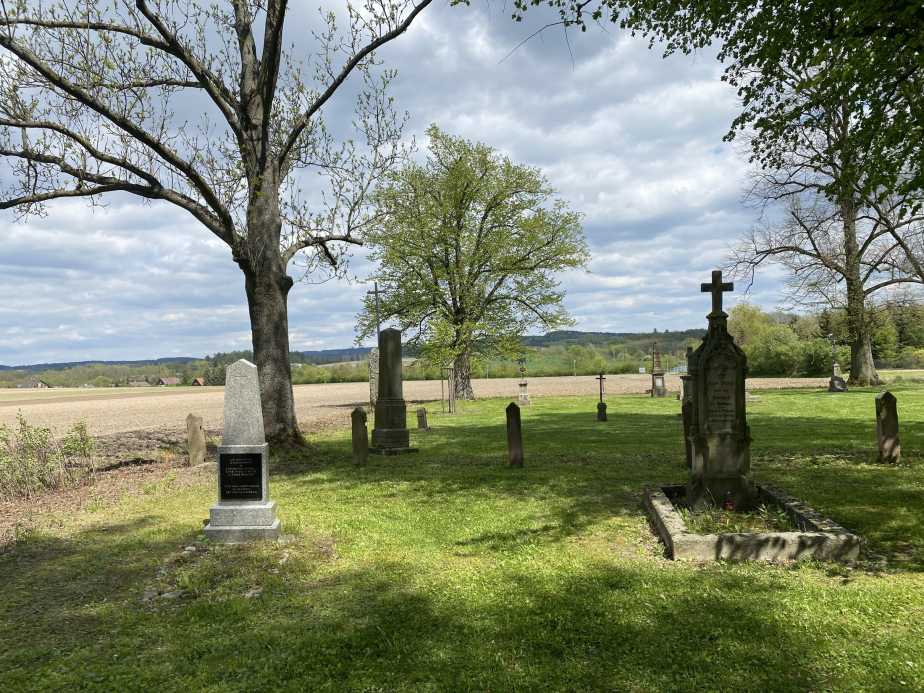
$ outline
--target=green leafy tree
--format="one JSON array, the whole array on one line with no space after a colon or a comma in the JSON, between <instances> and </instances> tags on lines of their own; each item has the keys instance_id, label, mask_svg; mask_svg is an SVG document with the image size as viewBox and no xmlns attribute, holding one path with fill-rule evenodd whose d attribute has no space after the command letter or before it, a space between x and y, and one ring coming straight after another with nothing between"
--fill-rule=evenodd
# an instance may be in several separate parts
<instances>
[{"instance_id":1,"label":"green leafy tree","mask_svg":"<svg viewBox=\"0 0 924 693\"><path fill-rule=\"evenodd\" d=\"M404 333L404 343L427 362L442 365L455 363L457 398L473 398L470 376L473 355L515 358L521 355L520 337L535 326L546 331L573 324L561 302L563 297L556 275L562 271L585 268L588 254L580 224L581 214L570 211L538 169L515 164L486 145L452 137L432 125L428 129L430 155L424 165L412 163L388 175L372 196L381 217L365 236L380 269L369 278L377 280L385 292L380 305L383 322L395 322ZM375 303L369 298L358 318L358 341L375 334Z\"/></svg>"},{"instance_id":2,"label":"green leafy tree","mask_svg":"<svg viewBox=\"0 0 924 693\"><path fill-rule=\"evenodd\" d=\"M589 0L514 0L516 19L531 5L551 5L559 11L562 23L586 27L587 20L610 21L630 30L664 43L664 56L679 52L688 54L716 43L721 46L717 57L725 66L723 80L735 87L743 108L725 139L732 139L737 131L755 129L758 135L749 142L753 158L770 169L777 168L778 156L799 139L799 124L812 119L818 111L842 104L864 104L845 144L852 150L865 152L865 159L846 162L842 180L859 185L868 192L887 190L905 192L924 189L924 90L924 8L918 0L883 2L793 0ZM832 141L816 152L820 160L829 160L838 153ZM797 74L796 90L807 98L793 100L784 85Z\"/></svg>"},{"instance_id":3,"label":"green leafy tree","mask_svg":"<svg viewBox=\"0 0 924 693\"><path fill-rule=\"evenodd\" d=\"M772 324L771 317L762 310L759 306L748 303L742 303L729 308L728 330L738 345L743 347L754 342L766 332Z\"/></svg>"},{"instance_id":4,"label":"green leafy tree","mask_svg":"<svg viewBox=\"0 0 924 693\"><path fill-rule=\"evenodd\" d=\"M3 180L0 208L17 210L21 215L42 213L47 202L72 197L99 205L103 196L119 193L165 202L185 211L230 248L230 256L242 271L249 310L255 362L259 370L266 438L277 443L300 443L292 392L288 343L287 296L294 283L287 267L301 263L300 272L339 271L344 248L359 241L366 217L365 192L406 154L399 141L403 124L384 91L395 73L378 70L375 52L402 34L432 0L367 1L360 6L347 5L342 29L333 11L321 10L315 30L300 24L285 40L288 0L227 0L200 4L192 0L82 0L38 3L15 0L4 4L0 24L0 153L12 170ZM336 141L321 117L336 93L348 80L357 97L356 139ZM326 190L301 191L314 171L324 174ZM293 51L309 47L301 57Z\"/></svg>"}]
</instances>

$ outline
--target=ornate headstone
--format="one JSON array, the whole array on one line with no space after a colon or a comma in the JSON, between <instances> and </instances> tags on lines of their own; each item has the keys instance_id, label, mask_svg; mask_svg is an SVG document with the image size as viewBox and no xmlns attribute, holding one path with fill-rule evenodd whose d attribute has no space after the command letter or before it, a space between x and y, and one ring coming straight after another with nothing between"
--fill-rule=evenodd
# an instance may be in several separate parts
<instances>
[{"instance_id":1,"label":"ornate headstone","mask_svg":"<svg viewBox=\"0 0 924 693\"><path fill-rule=\"evenodd\" d=\"M190 466L196 466L204 462L206 451L206 446L203 422L203 417L190 413L187 417L186 421L187 425L187 448L190 462Z\"/></svg>"},{"instance_id":2,"label":"ornate headstone","mask_svg":"<svg viewBox=\"0 0 924 693\"><path fill-rule=\"evenodd\" d=\"M523 468L524 456L523 451L520 407L516 403L512 403L506 408L508 459L510 468Z\"/></svg>"},{"instance_id":3,"label":"ornate headstone","mask_svg":"<svg viewBox=\"0 0 924 693\"><path fill-rule=\"evenodd\" d=\"M351 413L352 445L354 464L357 466L367 466L369 451L367 421L367 414L363 408L357 407Z\"/></svg>"},{"instance_id":4,"label":"ornate headstone","mask_svg":"<svg viewBox=\"0 0 924 693\"><path fill-rule=\"evenodd\" d=\"M242 359L227 368L222 431L222 444L218 446L218 473L219 499L210 509L210 522L203 532L212 541L238 542L278 538L281 524L276 517L276 503L269 500L268 481L268 445L265 441L257 366Z\"/></svg>"},{"instance_id":5,"label":"ornate headstone","mask_svg":"<svg viewBox=\"0 0 924 693\"><path fill-rule=\"evenodd\" d=\"M528 389L528 384L525 378L526 369L525 366L526 358L521 358L517 360L520 365L519 370L521 375L521 379L519 384L518 407L531 406L531 401Z\"/></svg>"},{"instance_id":6,"label":"ornate headstone","mask_svg":"<svg viewBox=\"0 0 924 693\"><path fill-rule=\"evenodd\" d=\"M733 283L722 283L720 271L713 271L711 284L702 284L701 291L712 293L712 310L708 316L709 324L707 335L693 354L689 367L689 373L693 386L692 413L688 436L693 446L690 457L691 466L687 486L687 506L699 505L703 501L713 504L721 504L729 491L735 508L744 511L752 509L757 503L757 490L750 472L750 438L745 409L745 379L747 372L747 358L728 333L727 326L728 315L722 310L722 292L733 290Z\"/></svg>"},{"instance_id":7,"label":"ornate headstone","mask_svg":"<svg viewBox=\"0 0 924 693\"><path fill-rule=\"evenodd\" d=\"M370 350L369 372L370 392L370 404L374 409L378 395L379 363L379 351L377 347Z\"/></svg>"},{"instance_id":8,"label":"ornate headstone","mask_svg":"<svg viewBox=\"0 0 924 693\"><path fill-rule=\"evenodd\" d=\"M403 394L403 374L401 332L393 327L379 332L379 357L380 367L377 398L374 410L374 427L372 433L372 447L370 451L380 454L401 454L419 451L409 447L409 431L407 427L407 409Z\"/></svg>"},{"instance_id":9,"label":"ornate headstone","mask_svg":"<svg viewBox=\"0 0 924 693\"><path fill-rule=\"evenodd\" d=\"M665 375L661 364L660 355L657 346L657 342L654 342L652 349L652 367L651 374L652 378L651 397L663 397L667 396L667 389L665 385Z\"/></svg>"},{"instance_id":10,"label":"ornate headstone","mask_svg":"<svg viewBox=\"0 0 924 693\"><path fill-rule=\"evenodd\" d=\"M877 437L880 461L890 463L899 461L901 453L899 439L899 428L897 412L897 400L889 391L884 391L875 397L877 425Z\"/></svg>"}]
</instances>

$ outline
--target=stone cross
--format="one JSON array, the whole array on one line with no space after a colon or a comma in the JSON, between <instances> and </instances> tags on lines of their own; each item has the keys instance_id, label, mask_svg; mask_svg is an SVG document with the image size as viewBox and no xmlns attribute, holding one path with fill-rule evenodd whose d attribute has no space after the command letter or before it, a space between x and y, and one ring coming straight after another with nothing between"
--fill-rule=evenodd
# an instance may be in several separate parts
<instances>
[{"instance_id":1,"label":"stone cross","mask_svg":"<svg viewBox=\"0 0 924 693\"><path fill-rule=\"evenodd\" d=\"M522 440L522 433L520 407L515 403L510 403L506 409L507 433L508 455L509 468L522 468L524 463L524 458Z\"/></svg>"},{"instance_id":2,"label":"stone cross","mask_svg":"<svg viewBox=\"0 0 924 693\"><path fill-rule=\"evenodd\" d=\"M596 378L600 383L600 402L603 403L604 389L604 382L606 379L601 372L600 375Z\"/></svg>"},{"instance_id":3,"label":"stone cross","mask_svg":"<svg viewBox=\"0 0 924 693\"><path fill-rule=\"evenodd\" d=\"M186 421L187 425L187 446L190 462L190 466L196 466L204 462L206 451L206 445L203 424L203 417L190 413L187 417Z\"/></svg>"},{"instance_id":4,"label":"stone cross","mask_svg":"<svg viewBox=\"0 0 924 693\"><path fill-rule=\"evenodd\" d=\"M367 295L374 295L375 299L376 319L376 328L377 335L381 331L380 324L379 301L379 295L384 293L384 290L380 291L377 286L377 280L374 284L374 291L366 291Z\"/></svg>"},{"instance_id":5,"label":"stone cross","mask_svg":"<svg viewBox=\"0 0 924 693\"><path fill-rule=\"evenodd\" d=\"M900 460L899 426L897 412L897 400L889 391L884 391L875 397L877 425L877 437L880 457L880 461L890 463L896 462Z\"/></svg>"},{"instance_id":6,"label":"stone cross","mask_svg":"<svg viewBox=\"0 0 924 693\"><path fill-rule=\"evenodd\" d=\"M242 359L227 368L221 444L218 448L218 502L210 508L210 523L203 532L210 541L238 542L279 538L280 522L276 517L276 503L269 500L268 445L265 441L258 373L256 365Z\"/></svg>"},{"instance_id":7,"label":"stone cross","mask_svg":"<svg viewBox=\"0 0 924 693\"><path fill-rule=\"evenodd\" d=\"M357 466L366 466L367 464L369 451L367 421L367 414L363 408L357 407L351 412L352 444L354 464Z\"/></svg>"},{"instance_id":8,"label":"stone cross","mask_svg":"<svg viewBox=\"0 0 924 693\"><path fill-rule=\"evenodd\" d=\"M378 385L378 395L374 411L374 427L372 431L372 447L370 451L379 454L402 454L420 451L409 447L409 431L407 427L407 418L406 403L403 397L403 373L401 331L389 327L378 334L378 342L380 366Z\"/></svg>"},{"instance_id":9,"label":"stone cross","mask_svg":"<svg viewBox=\"0 0 924 693\"><path fill-rule=\"evenodd\" d=\"M723 312L722 299L722 292L731 292L734 288L734 284L730 282L722 283L722 270L716 270L712 272L712 283L701 283L701 292L708 292L712 294L712 313L719 313Z\"/></svg>"}]
</instances>

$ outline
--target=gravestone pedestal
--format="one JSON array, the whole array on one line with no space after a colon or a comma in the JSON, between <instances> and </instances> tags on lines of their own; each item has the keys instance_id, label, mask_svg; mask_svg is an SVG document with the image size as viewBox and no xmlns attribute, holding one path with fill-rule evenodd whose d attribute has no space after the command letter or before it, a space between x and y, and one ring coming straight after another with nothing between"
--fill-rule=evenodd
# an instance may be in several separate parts
<instances>
[{"instance_id":1,"label":"gravestone pedestal","mask_svg":"<svg viewBox=\"0 0 924 693\"><path fill-rule=\"evenodd\" d=\"M531 405L531 401L530 396L528 390L528 384L525 379L520 381L519 385L518 406L522 407Z\"/></svg>"},{"instance_id":2,"label":"gravestone pedestal","mask_svg":"<svg viewBox=\"0 0 924 693\"><path fill-rule=\"evenodd\" d=\"M665 375L661 364L660 355L657 346L657 342L654 342L652 350L652 368L651 372L652 380L651 397L666 397L668 393L665 384Z\"/></svg>"},{"instance_id":3,"label":"gravestone pedestal","mask_svg":"<svg viewBox=\"0 0 924 693\"><path fill-rule=\"evenodd\" d=\"M698 506L703 502L720 506L729 491L736 510L747 511L755 507L758 501L757 490L750 471L750 432L746 422L745 399L745 379L747 372L747 358L727 331L728 316L721 308L721 292L733 290L733 284L721 282L721 272L714 271L712 284L702 284L702 290L713 292L713 311L708 315L709 327L704 341L694 353L689 368L693 388L692 409L689 437L693 446L687 488L687 506Z\"/></svg>"},{"instance_id":4,"label":"gravestone pedestal","mask_svg":"<svg viewBox=\"0 0 924 693\"><path fill-rule=\"evenodd\" d=\"M244 360L240 360L227 368L222 438L222 444L218 446L218 473L219 499L210 509L210 521L203 532L210 541L239 542L279 538L280 522L276 517L276 504L268 498L268 445L265 441L258 377L256 366Z\"/></svg>"},{"instance_id":5,"label":"gravestone pedestal","mask_svg":"<svg viewBox=\"0 0 924 693\"><path fill-rule=\"evenodd\" d=\"M372 431L372 442L371 453L390 455L418 452L418 448L409 448L409 431L407 427L407 406L403 396L403 374L401 332L393 327L379 332L379 361L378 394L374 410L374 427Z\"/></svg>"},{"instance_id":6,"label":"gravestone pedestal","mask_svg":"<svg viewBox=\"0 0 924 693\"><path fill-rule=\"evenodd\" d=\"M847 392L847 385L845 380L842 376L841 367L839 363L834 363L832 375L829 384L828 392Z\"/></svg>"},{"instance_id":7,"label":"gravestone pedestal","mask_svg":"<svg viewBox=\"0 0 924 693\"><path fill-rule=\"evenodd\" d=\"M597 422L608 422L607 413L607 404L603 402L599 402L597 405Z\"/></svg>"}]
</instances>

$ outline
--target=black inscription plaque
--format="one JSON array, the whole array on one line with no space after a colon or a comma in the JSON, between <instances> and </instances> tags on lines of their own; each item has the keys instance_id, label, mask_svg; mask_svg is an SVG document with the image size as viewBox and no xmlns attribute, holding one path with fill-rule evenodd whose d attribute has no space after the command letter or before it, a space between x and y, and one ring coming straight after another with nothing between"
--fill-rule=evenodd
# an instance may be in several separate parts
<instances>
[{"instance_id":1,"label":"black inscription plaque","mask_svg":"<svg viewBox=\"0 0 924 693\"><path fill-rule=\"evenodd\" d=\"M221 453L219 457L219 500L262 500L263 495L262 482L262 453Z\"/></svg>"}]
</instances>

